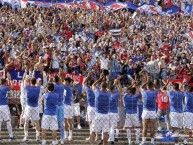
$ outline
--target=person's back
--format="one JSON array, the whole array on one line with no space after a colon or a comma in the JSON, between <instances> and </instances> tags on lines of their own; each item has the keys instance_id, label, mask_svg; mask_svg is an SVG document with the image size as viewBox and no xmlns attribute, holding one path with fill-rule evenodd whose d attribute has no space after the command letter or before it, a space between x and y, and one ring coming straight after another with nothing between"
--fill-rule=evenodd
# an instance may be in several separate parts
<instances>
[{"instance_id":1,"label":"person's back","mask_svg":"<svg viewBox=\"0 0 193 145\"><path fill-rule=\"evenodd\" d=\"M167 91L168 96L169 94L170 102L170 112L175 112L182 113L183 111L183 103L184 93L181 91L169 90L171 91Z\"/></svg>"},{"instance_id":2,"label":"person's back","mask_svg":"<svg viewBox=\"0 0 193 145\"><path fill-rule=\"evenodd\" d=\"M31 107L37 107L38 106L38 102L40 91L40 86L26 86L27 100L27 105Z\"/></svg>"},{"instance_id":3,"label":"person's back","mask_svg":"<svg viewBox=\"0 0 193 145\"><path fill-rule=\"evenodd\" d=\"M87 101L87 105L93 107L95 107L95 95L92 89L93 88L86 87L85 90L86 88Z\"/></svg>"},{"instance_id":4,"label":"person's back","mask_svg":"<svg viewBox=\"0 0 193 145\"><path fill-rule=\"evenodd\" d=\"M71 106L72 104L72 98L73 88L71 86L67 85L65 85L64 88L65 88L64 93L64 104L69 105Z\"/></svg>"},{"instance_id":5,"label":"person's back","mask_svg":"<svg viewBox=\"0 0 193 145\"><path fill-rule=\"evenodd\" d=\"M104 114L108 114L109 112L109 108L110 94L108 91L101 91L97 89L96 91L95 89L95 111L98 113Z\"/></svg>"},{"instance_id":6,"label":"person's back","mask_svg":"<svg viewBox=\"0 0 193 145\"><path fill-rule=\"evenodd\" d=\"M124 104L126 111L127 114L136 114L137 112L137 110L138 102L140 98L140 94L138 94L132 95L127 93L124 95Z\"/></svg>"},{"instance_id":7,"label":"person's back","mask_svg":"<svg viewBox=\"0 0 193 145\"><path fill-rule=\"evenodd\" d=\"M8 105L8 97L7 94L9 90L10 92L10 87L8 86L0 86L0 105Z\"/></svg>"},{"instance_id":8,"label":"person's back","mask_svg":"<svg viewBox=\"0 0 193 145\"><path fill-rule=\"evenodd\" d=\"M110 106L109 112L112 113L118 113L118 109L119 95L120 95L119 92L115 91L112 93L111 92L110 101L109 99L110 104L109 108Z\"/></svg>"},{"instance_id":9,"label":"person's back","mask_svg":"<svg viewBox=\"0 0 193 145\"><path fill-rule=\"evenodd\" d=\"M152 111L156 111L156 102L158 91L156 90L143 90L141 91L142 95L143 105L143 110Z\"/></svg>"},{"instance_id":10,"label":"person's back","mask_svg":"<svg viewBox=\"0 0 193 145\"><path fill-rule=\"evenodd\" d=\"M55 84L54 87L54 92L58 94L59 96L58 103L56 104L60 106L63 105L64 97L64 85L60 84Z\"/></svg>"},{"instance_id":11,"label":"person's back","mask_svg":"<svg viewBox=\"0 0 193 145\"><path fill-rule=\"evenodd\" d=\"M184 112L189 112L193 113L193 92L184 92L185 100L184 108Z\"/></svg>"},{"instance_id":12,"label":"person's back","mask_svg":"<svg viewBox=\"0 0 193 145\"><path fill-rule=\"evenodd\" d=\"M169 110L170 106L169 97L165 92L161 91L160 90L157 96L157 99L158 109L163 110Z\"/></svg>"},{"instance_id":13,"label":"person's back","mask_svg":"<svg viewBox=\"0 0 193 145\"><path fill-rule=\"evenodd\" d=\"M44 114L47 115L56 115L56 110L59 98L59 95L57 93L52 92L44 94L44 100L45 98L44 102L45 100L44 105Z\"/></svg>"}]
</instances>

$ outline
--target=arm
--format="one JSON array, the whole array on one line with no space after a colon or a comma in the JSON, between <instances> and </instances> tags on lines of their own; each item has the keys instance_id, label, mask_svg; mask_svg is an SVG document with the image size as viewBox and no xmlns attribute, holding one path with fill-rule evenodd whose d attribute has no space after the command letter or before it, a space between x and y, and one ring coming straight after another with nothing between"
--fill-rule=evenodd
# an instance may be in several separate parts
<instances>
[{"instance_id":1,"label":"arm","mask_svg":"<svg viewBox=\"0 0 193 145\"><path fill-rule=\"evenodd\" d=\"M85 88L87 80L90 78L90 71L85 79L84 77L83 84L83 88Z\"/></svg>"},{"instance_id":2,"label":"arm","mask_svg":"<svg viewBox=\"0 0 193 145\"><path fill-rule=\"evenodd\" d=\"M100 78L93 83L92 88L94 90L96 90L96 87L100 81L105 77L103 76L105 75L101 74Z\"/></svg>"},{"instance_id":3,"label":"arm","mask_svg":"<svg viewBox=\"0 0 193 145\"><path fill-rule=\"evenodd\" d=\"M11 79L11 76L8 72L7 74L7 80L10 84L10 88L11 90L14 86L14 85Z\"/></svg>"}]
</instances>

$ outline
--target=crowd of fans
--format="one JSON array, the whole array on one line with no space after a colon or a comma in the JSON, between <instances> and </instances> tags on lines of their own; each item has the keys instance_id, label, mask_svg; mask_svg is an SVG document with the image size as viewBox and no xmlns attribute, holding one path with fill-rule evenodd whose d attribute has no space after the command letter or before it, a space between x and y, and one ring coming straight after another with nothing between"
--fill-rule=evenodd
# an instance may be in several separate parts
<instances>
[{"instance_id":1,"label":"crowd of fans","mask_svg":"<svg viewBox=\"0 0 193 145\"><path fill-rule=\"evenodd\" d=\"M109 81L120 80L121 87L128 87L135 81L139 82L139 85L146 83L147 77L158 86L161 87L167 84L169 79L183 79L184 76L188 76L190 79L188 83L192 83L193 67L193 44L191 39L185 34L193 30L193 20L191 16L177 15L166 16L156 15L149 15L145 13L137 13L134 17L132 12L127 9L111 12L105 10L101 11L88 11L77 8L75 9L69 8L65 9L51 8L29 7L22 9L11 9L9 5L1 7L0 20L0 69L5 69L6 72L13 69L18 70L25 70L26 72L41 71L48 73L61 71L83 76L89 76L95 81L100 78L102 80L104 76L108 76ZM94 134L91 134L91 143L94 139ZM52 85L50 85L50 92L53 91ZM150 90L153 86L149 84ZM27 140L27 135L26 130L25 135ZM103 89L106 89L103 83ZM103 76L100 75L103 71ZM152 144L155 144L153 139ZM67 82L70 80L64 80ZM144 144L145 139L143 138ZM39 136L39 128L38 133Z\"/></svg>"}]
</instances>

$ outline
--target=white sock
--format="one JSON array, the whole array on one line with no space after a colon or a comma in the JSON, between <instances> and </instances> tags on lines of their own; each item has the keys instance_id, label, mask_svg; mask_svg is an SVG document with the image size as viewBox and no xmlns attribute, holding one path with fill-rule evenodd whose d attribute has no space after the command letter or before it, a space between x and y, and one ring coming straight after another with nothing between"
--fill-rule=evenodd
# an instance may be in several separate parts
<instances>
[{"instance_id":1,"label":"white sock","mask_svg":"<svg viewBox=\"0 0 193 145\"><path fill-rule=\"evenodd\" d=\"M151 143L154 144L154 138L151 138Z\"/></svg>"},{"instance_id":2,"label":"white sock","mask_svg":"<svg viewBox=\"0 0 193 145\"><path fill-rule=\"evenodd\" d=\"M139 143L140 135L140 129L138 128L135 129L136 133L135 131L136 137L136 142Z\"/></svg>"},{"instance_id":3,"label":"white sock","mask_svg":"<svg viewBox=\"0 0 193 145\"><path fill-rule=\"evenodd\" d=\"M142 144L146 142L146 137L142 137Z\"/></svg>"},{"instance_id":4,"label":"white sock","mask_svg":"<svg viewBox=\"0 0 193 145\"><path fill-rule=\"evenodd\" d=\"M101 140L103 140L103 131L101 135Z\"/></svg>"},{"instance_id":5,"label":"white sock","mask_svg":"<svg viewBox=\"0 0 193 145\"><path fill-rule=\"evenodd\" d=\"M127 129L127 136L129 144L131 143L131 130L129 129Z\"/></svg>"},{"instance_id":6,"label":"white sock","mask_svg":"<svg viewBox=\"0 0 193 145\"><path fill-rule=\"evenodd\" d=\"M118 138L119 134L119 129L117 129L115 130L116 134L116 138Z\"/></svg>"},{"instance_id":7,"label":"white sock","mask_svg":"<svg viewBox=\"0 0 193 145\"><path fill-rule=\"evenodd\" d=\"M65 131L64 138L67 139L68 137L68 131Z\"/></svg>"},{"instance_id":8,"label":"white sock","mask_svg":"<svg viewBox=\"0 0 193 145\"><path fill-rule=\"evenodd\" d=\"M72 138L72 130L69 130L69 138Z\"/></svg>"},{"instance_id":9,"label":"white sock","mask_svg":"<svg viewBox=\"0 0 193 145\"><path fill-rule=\"evenodd\" d=\"M8 121L7 124L7 129L10 137L14 137L13 136L12 128L11 121Z\"/></svg>"},{"instance_id":10,"label":"white sock","mask_svg":"<svg viewBox=\"0 0 193 145\"><path fill-rule=\"evenodd\" d=\"M24 131L25 138L26 137L28 137L28 131Z\"/></svg>"},{"instance_id":11,"label":"white sock","mask_svg":"<svg viewBox=\"0 0 193 145\"><path fill-rule=\"evenodd\" d=\"M1 137L1 128L2 122L0 122L0 139Z\"/></svg>"},{"instance_id":12,"label":"white sock","mask_svg":"<svg viewBox=\"0 0 193 145\"><path fill-rule=\"evenodd\" d=\"M40 132L38 131L36 131L36 135L39 136L40 136Z\"/></svg>"},{"instance_id":13,"label":"white sock","mask_svg":"<svg viewBox=\"0 0 193 145\"><path fill-rule=\"evenodd\" d=\"M42 140L42 145L46 145L46 140Z\"/></svg>"},{"instance_id":14,"label":"white sock","mask_svg":"<svg viewBox=\"0 0 193 145\"><path fill-rule=\"evenodd\" d=\"M114 128L112 126L110 129L109 137L110 141L114 141Z\"/></svg>"},{"instance_id":15,"label":"white sock","mask_svg":"<svg viewBox=\"0 0 193 145\"><path fill-rule=\"evenodd\" d=\"M186 139L188 138L184 139L184 144L188 144L188 139Z\"/></svg>"}]
</instances>

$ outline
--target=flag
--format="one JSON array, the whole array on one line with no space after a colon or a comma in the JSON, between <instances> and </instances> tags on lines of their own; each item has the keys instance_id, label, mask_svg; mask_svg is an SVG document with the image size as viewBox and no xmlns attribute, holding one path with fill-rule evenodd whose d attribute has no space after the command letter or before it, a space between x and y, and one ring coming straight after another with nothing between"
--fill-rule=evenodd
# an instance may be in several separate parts
<instances>
[{"instance_id":1,"label":"flag","mask_svg":"<svg viewBox=\"0 0 193 145\"><path fill-rule=\"evenodd\" d=\"M154 0L150 0L149 3L149 5L154 5Z\"/></svg>"},{"instance_id":2,"label":"flag","mask_svg":"<svg viewBox=\"0 0 193 145\"><path fill-rule=\"evenodd\" d=\"M186 3L185 5L184 14L187 15L191 15L192 13L192 4L190 4Z\"/></svg>"}]
</instances>

